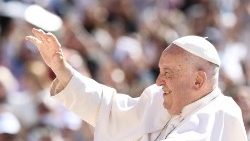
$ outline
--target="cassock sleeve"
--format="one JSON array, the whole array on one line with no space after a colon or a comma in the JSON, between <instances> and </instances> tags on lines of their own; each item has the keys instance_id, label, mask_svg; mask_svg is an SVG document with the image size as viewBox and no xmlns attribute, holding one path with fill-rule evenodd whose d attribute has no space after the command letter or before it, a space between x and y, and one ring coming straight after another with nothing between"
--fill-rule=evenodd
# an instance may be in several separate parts
<instances>
[{"instance_id":1,"label":"cassock sleeve","mask_svg":"<svg viewBox=\"0 0 250 141\"><path fill-rule=\"evenodd\" d=\"M65 88L60 87L57 79L52 84L51 92L52 98L61 103L67 108L75 113L83 120L95 127L95 134L98 133L103 140L109 140L109 138L116 138L118 139L124 136L128 137L131 135L139 136L148 133L156 131L161 129L169 115L166 111L162 105L163 100L160 88L155 85L153 85L145 89L141 96L137 98L131 98L130 96L123 94L118 94L115 89L108 87L97 82L80 74L72 69L73 75L71 79ZM58 93L55 96L54 93Z\"/></svg>"}]
</instances>

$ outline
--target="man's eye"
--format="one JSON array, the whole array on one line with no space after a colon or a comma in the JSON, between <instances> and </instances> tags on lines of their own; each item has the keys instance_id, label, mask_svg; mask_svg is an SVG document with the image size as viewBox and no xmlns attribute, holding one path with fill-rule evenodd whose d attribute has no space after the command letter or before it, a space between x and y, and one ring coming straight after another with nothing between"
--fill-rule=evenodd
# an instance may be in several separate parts
<instances>
[{"instance_id":1,"label":"man's eye","mask_svg":"<svg viewBox=\"0 0 250 141\"><path fill-rule=\"evenodd\" d=\"M164 76L167 78L172 78L172 77L171 73L167 72L164 72Z\"/></svg>"},{"instance_id":2,"label":"man's eye","mask_svg":"<svg viewBox=\"0 0 250 141\"><path fill-rule=\"evenodd\" d=\"M164 76L169 76L169 72L164 72Z\"/></svg>"},{"instance_id":3,"label":"man's eye","mask_svg":"<svg viewBox=\"0 0 250 141\"><path fill-rule=\"evenodd\" d=\"M165 77L166 76L170 74L169 72L164 72Z\"/></svg>"}]
</instances>

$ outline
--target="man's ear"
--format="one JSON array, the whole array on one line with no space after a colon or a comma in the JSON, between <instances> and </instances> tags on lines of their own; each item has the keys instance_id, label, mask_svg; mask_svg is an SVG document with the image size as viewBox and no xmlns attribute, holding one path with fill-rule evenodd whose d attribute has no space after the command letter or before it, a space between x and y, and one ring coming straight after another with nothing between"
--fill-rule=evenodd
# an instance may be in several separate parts
<instances>
[{"instance_id":1,"label":"man's ear","mask_svg":"<svg viewBox=\"0 0 250 141\"><path fill-rule=\"evenodd\" d=\"M206 72L202 71L197 71L195 74L195 79L193 87L194 89L198 89L202 87L207 79L207 77Z\"/></svg>"}]
</instances>

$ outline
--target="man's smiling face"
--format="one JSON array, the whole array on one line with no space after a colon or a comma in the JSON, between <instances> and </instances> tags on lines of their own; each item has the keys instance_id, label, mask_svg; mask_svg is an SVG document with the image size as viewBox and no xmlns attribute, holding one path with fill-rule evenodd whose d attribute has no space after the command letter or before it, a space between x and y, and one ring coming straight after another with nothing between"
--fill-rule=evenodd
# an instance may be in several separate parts
<instances>
[{"instance_id":1,"label":"man's smiling face","mask_svg":"<svg viewBox=\"0 0 250 141\"><path fill-rule=\"evenodd\" d=\"M188 55L186 55L184 50L178 47L177 47L173 44L171 44L162 54L160 59L159 64L160 73L156 81L157 86L162 86L163 92L164 102L163 104L170 114L176 114L180 113L183 108L189 100L189 95L192 91L192 85L194 80L193 76L194 72L193 71L192 62L189 61Z\"/></svg>"}]
</instances>

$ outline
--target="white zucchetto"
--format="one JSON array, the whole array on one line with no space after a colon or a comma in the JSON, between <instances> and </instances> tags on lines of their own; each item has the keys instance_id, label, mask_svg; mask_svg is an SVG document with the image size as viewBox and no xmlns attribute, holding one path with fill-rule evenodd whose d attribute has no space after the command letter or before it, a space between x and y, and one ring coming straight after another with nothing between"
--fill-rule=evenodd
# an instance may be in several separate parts
<instances>
[{"instance_id":1,"label":"white zucchetto","mask_svg":"<svg viewBox=\"0 0 250 141\"><path fill-rule=\"evenodd\" d=\"M194 55L195 55L204 59L219 66L220 66L221 62L217 51L213 45L205 38L198 36L190 35L192 36L185 36L177 39L172 42L172 43Z\"/></svg>"}]
</instances>

